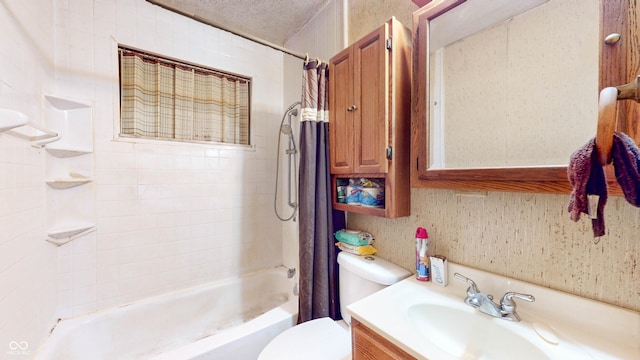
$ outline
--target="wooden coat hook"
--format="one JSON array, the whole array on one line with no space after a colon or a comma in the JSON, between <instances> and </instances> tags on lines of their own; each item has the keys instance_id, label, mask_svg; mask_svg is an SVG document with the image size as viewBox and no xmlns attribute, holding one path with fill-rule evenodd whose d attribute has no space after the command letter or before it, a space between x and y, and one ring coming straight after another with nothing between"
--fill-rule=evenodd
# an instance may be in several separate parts
<instances>
[{"instance_id":1,"label":"wooden coat hook","mask_svg":"<svg viewBox=\"0 0 640 360\"><path fill-rule=\"evenodd\" d=\"M598 161L603 167L611 162L611 151L614 133L616 129L617 119L617 100L634 100L640 103L640 76L638 76L631 82L620 86L603 88L600 93L599 100L598 119L596 139L595 144L598 154Z\"/></svg>"}]
</instances>

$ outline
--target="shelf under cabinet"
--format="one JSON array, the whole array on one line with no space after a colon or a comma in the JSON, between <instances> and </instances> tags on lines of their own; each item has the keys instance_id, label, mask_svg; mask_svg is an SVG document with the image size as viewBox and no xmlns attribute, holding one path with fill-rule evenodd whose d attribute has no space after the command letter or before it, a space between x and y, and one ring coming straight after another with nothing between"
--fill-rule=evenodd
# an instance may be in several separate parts
<instances>
[{"instance_id":1,"label":"shelf under cabinet","mask_svg":"<svg viewBox=\"0 0 640 360\"><path fill-rule=\"evenodd\" d=\"M391 186L386 174L367 173L365 174L332 174L332 204L334 209L354 213L387 218L394 218L409 215L402 213L398 214L393 205L398 201L404 201L397 196L399 192L394 192ZM360 179L362 178L368 179L384 185L384 194L385 198L383 207L376 206L356 205L351 203L339 202L337 194L338 184L338 180L347 181L350 179ZM339 186L345 186L344 183Z\"/></svg>"},{"instance_id":2,"label":"shelf under cabinet","mask_svg":"<svg viewBox=\"0 0 640 360\"><path fill-rule=\"evenodd\" d=\"M370 207L359 205L352 205L344 203L340 203L334 202L333 205L333 209L340 210L348 212L357 213L382 217L386 217L387 216L385 208L374 207Z\"/></svg>"}]
</instances>

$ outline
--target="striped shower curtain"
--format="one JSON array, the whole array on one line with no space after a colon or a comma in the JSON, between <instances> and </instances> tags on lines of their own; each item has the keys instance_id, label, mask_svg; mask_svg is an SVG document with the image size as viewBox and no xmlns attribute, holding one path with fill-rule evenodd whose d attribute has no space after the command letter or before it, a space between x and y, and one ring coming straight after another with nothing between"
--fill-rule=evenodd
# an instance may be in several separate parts
<instances>
[{"instance_id":1,"label":"striped shower curtain","mask_svg":"<svg viewBox=\"0 0 640 360\"><path fill-rule=\"evenodd\" d=\"M336 320L341 318L339 306L337 252L333 233L345 227L345 212L332 210L331 182L329 166L328 128L329 124L328 109L328 64L320 64L316 61L311 61L304 64L303 75L300 147L300 185L299 211L300 273L299 312L298 323L322 317L330 317Z\"/></svg>"}]
</instances>

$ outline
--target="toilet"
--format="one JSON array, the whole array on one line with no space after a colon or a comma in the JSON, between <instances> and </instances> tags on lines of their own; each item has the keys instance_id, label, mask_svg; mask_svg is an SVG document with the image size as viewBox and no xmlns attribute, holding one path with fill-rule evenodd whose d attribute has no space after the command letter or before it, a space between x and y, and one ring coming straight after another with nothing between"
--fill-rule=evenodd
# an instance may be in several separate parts
<instances>
[{"instance_id":1,"label":"toilet","mask_svg":"<svg viewBox=\"0 0 640 360\"><path fill-rule=\"evenodd\" d=\"M351 353L350 316L346 310L347 306L411 275L409 271L376 256L358 256L343 251L338 254L339 278L340 308L344 321L335 321L328 317L316 319L297 325L283 332L270 341L260 354L257 360L297 360L301 359L310 360L334 360L351 359Z\"/></svg>"}]
</instances>

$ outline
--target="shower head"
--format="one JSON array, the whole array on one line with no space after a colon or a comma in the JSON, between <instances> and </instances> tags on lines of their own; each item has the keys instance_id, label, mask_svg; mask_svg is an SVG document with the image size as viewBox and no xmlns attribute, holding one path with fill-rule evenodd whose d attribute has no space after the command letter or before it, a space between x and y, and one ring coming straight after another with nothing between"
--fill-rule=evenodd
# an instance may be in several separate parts
<instances>
[{"instance_id":1,"label":"shower head","mask_svg":"<svg viewBox=\"0 0 640 360\"><path fill-rule=\"evenodd\" d=\"M298 116L298 110L299 109L296 108L292 109L289 113L289 115L296 116Z\"/></svg>"}]
</instances>

